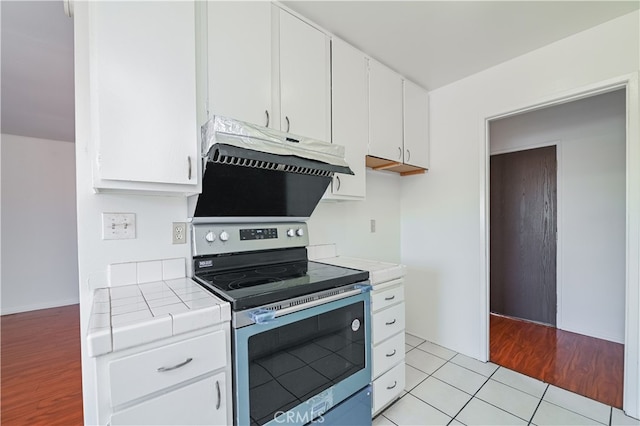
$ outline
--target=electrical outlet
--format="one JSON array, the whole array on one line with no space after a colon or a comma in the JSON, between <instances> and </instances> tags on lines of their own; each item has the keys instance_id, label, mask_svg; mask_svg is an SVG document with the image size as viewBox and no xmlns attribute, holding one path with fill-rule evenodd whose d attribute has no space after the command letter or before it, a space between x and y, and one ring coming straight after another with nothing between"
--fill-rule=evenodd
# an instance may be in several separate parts
<instances>
[{"instance_id":1,"label":"electrical outlet","mask_svg":"<svg viewBox=\"0 0 640 426\"><path fill-rule=\"evenodd\" d=\"M370 231L371 233L375 233L376 231L376 221L375 219L371 219L370 222Z\"/></svg>"},{"instance_id":2,"label":"electrical outlet","mask_svg":"<svg viewBox=\"0 0 640 426\"><path fill-rule=\"evenodd\" d=\"M173 222L172 233L173 244L182 244L186 243L186 222Z\"/></svg>"},{"instance_id":3,"label":"electrical outlet","mask_svg":"<svg viewBox=\"0 0 640 426\"><path fill-rule=\"evenodd\" d=\"M103 230L102 237L103 240L134 239L136 238L136 222L134 213L102 213L102 226Z\"/></svg>"}]
</instances>

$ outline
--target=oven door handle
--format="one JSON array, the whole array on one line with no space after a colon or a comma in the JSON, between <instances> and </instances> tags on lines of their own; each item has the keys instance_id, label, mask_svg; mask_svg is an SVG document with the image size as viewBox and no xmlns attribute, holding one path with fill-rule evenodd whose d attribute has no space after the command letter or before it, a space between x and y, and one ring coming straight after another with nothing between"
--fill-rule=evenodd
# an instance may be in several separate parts
<instances>
[{"instance_id":1,"label":"oven door handle","mask_svg":"<svg viewBox=\"0 0 640 426\"><path fill-rule=\"evenodd\" d=\"M251 319L257 324L266 324L275 320L276 314L275 310L259 309L250 313Z\"/></svg>"}]
</instances>

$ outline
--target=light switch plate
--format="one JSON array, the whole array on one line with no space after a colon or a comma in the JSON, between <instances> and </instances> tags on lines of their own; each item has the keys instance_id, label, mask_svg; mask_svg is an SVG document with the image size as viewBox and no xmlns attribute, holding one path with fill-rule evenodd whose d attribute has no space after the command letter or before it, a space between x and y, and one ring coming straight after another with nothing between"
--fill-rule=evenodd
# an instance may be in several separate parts
<instances>
[{"instance_id":1,"label":"light switch plate","mask_svg":"<svg viewBox=\"0 0 640 426\"><path fill-rule=\"evenodd\" d=\"M103 231L102 236L103 240L130 239L136 239L136 222L134 213L102 213L102 224Z\"/></svg>"}]
</instances>

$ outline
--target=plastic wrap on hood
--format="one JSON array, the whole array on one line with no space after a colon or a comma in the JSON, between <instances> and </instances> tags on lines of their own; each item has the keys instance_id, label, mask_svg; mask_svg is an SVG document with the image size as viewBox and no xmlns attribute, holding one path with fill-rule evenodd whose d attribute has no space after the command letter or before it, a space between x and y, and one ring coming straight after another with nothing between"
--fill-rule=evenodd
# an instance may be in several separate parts
<instances>
[{"instance_id":1,"label":"plastic wrap on hood","mask_svg":"<svg viewBox=\"0 0 640 426\"><path fill-rule=\"evenodd\" d=\"M314 168L348 174L353 174L344 158L344 147L308 138L296 136L283 132L220 116L215 116L202 126L202 154L213 162L221 152L235 152L235 158L243 158L249 160L261 160L272 163L288 165L301 168ZM287 157L295 157L312 161L308 162L294 161L290 158L287 162ZM249 151L264 153L268 155L262 156L257 156ZM335 167L324 166L320 163L330 165ZM247 150L244 154L240 154L243 150Z\"/></svg>"}]
</instances>

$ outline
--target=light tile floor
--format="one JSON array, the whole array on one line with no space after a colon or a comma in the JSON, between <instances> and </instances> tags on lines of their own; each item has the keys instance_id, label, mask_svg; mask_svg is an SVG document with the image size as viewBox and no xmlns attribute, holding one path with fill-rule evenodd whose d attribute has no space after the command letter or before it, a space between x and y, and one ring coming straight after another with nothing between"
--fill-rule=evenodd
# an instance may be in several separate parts
<instances>
[{"instance_id":1,"label":"light tile floor","mask_svg":"<svg viewBox=\"0 0 640 426\"><path fill-rule=\"evenodd\" d=\"M491 363L484 363L406 333L406 388L402 397L373 420L373 426L394 425L572 425L640 425L640 421L627 416L620 410Z\"/></svg>"}]
</instances>

